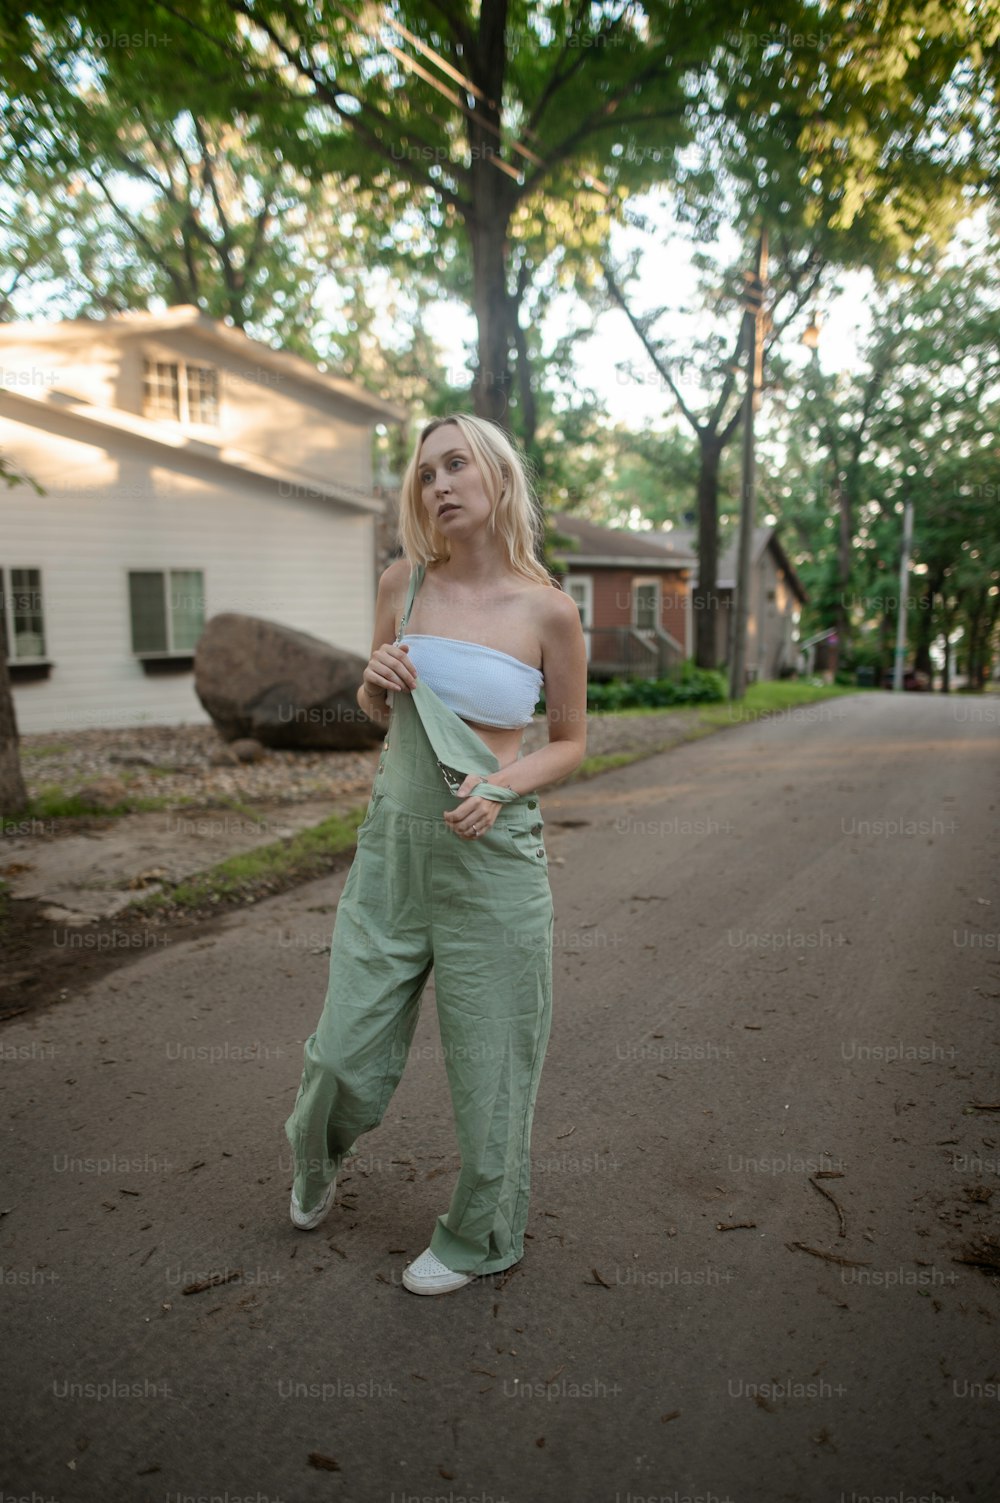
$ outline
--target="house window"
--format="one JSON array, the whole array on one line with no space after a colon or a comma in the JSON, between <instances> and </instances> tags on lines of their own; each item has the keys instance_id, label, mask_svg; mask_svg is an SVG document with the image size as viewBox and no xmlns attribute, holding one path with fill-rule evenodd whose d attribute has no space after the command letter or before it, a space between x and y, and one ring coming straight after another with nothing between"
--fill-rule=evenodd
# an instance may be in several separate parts
<instances>
[{"instance_id":1,"label":"house window","mask_svg":"<svg viewBox=\"0 0 1000 1503\"><path fill-rule=\"evenodd\" d=\"M40 570L35 568L0 569L0 605L8 658L12 663L42 660L46 656Z\"/></svg>"},{"instance_id":2,"label":"house window","mask_svg":"<svg viewBox=\"0 0 1000 1503\"><path fill-rule=\"evenodd\" d=\"M144 372L143 412L145 416L158 419L180 420L179 376L178 364L144 359Z\"/></svg>"},{"instance_id":3,"label":"house window","mask_svg":"<svg viewBox=\"0 0 1000 1503\"><path fill-rule=\"evenodd\" d=\"M640 629L653 630L660 622L660 585L658 580L634 579L632 597L633 605L633 626Z\"/></svg>"},{"instance_id":4,"label":"house window","mask_svg":"<svg viewBox=\"0 0 1000 1503\"><path fill-rule=\"evenodd\" d=\"M136 655L189 655L193 653L204 625L204 572L197 570L145 570L129 572L129 585L132 649Z\"/></svg>"},{"instance_id":5,"label":"house window","mask_svg":"<svg viewBox=\"0 0 1000 1503\"><path fill-rule=\"evenodd\" d=\"M564 581L565 592L574 600L578 607L585 639L587 659L591 659L593 618L593 578L588 575L568 575Z\"/></svg>"},{"instance_id":6,"label":"house window","mask_svg":"<svg viewBox=\"0 0 1000 1503\"><path fill-rule=\"evenodd\" d=\"M216 426L218 421L218 374L215 368L197 365L186 365L184 369L186 376L188 415L188 420L193 423Z\"/></svg>"},{"instance_id":7,"label":"house window","mask_svg":"<svg viewBox=\"0 0 1000 1503\"><path fill-rule=\"evenodd\" d=\"M143 415L147 417L201 425L218 426L218 372L214 367L182 362L167 362L146 358L144 362Z\"/></svg>"}]
</instances>

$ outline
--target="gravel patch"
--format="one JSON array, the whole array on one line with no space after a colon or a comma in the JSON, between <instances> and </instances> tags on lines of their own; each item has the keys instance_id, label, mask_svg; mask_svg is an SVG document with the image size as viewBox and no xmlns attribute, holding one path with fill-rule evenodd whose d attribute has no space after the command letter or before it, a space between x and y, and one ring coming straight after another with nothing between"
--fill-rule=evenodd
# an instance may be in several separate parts
<instances>
[{"instance_id":1,"label":"gravel patch","mask_svg":"<svg viewBox=\"0 0 1000 1503\"><path fill-rule=\"evenodd\" d=\"M212 725L152 726L29 734L21 737L22 768L30 797L36 797L44 788L56 786L68 794L108 779L121 784L124 796L131 799L154 798L165 801L165 807L209 807L235 799L250 805L260 802L293 804L327 796L332 799L368 794L375 774L380 744L362 751L280 750L265 748L259 761L221 766L213 765L213 758L225 753L227 745ZM630 716L593 714L588 717L588 755L647 751L682 740L699 723L696 709ZM544 716L537 716L526 732L523 747L525 756L547 743L547 726Z\"/></svg>"},{"instance_id":2,"label":"gravel patch","mask_svg":"<svg viewBox=\"0 0 1000 1503\"><path fill-rule=\"evenodd\" d=\"M165 799L167 808L189 804L206 807L224 801L296 803L322 796L342 796L370 789L379 755L378 745L367 751L282 750L266 749L258 762L213 766L213 757L225 752L227 744L213 726L189 725L37 733L20 737L22 768L29 796L37 796L44 787L57 786L69 794L109 778L121 783L127 797Z\"/></svg>"}]
</instances>

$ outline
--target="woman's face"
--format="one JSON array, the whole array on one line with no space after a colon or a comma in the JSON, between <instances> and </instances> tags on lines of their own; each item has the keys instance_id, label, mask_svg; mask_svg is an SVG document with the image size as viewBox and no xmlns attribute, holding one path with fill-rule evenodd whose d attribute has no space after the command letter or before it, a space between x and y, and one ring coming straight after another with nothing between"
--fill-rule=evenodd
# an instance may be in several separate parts
<instances>
[{"instance_id":1,"label":"woman's face","mask_svg":"<svg viewBox=\"0 0 1000 1503\"><path fill-rule=\"evenodd\" d=\"M425 439L421 448L418 475L422 501L433 527L446 536L467 537L489 519L491 507L483 486L482 475L457 424L449 423L436 429Z\"/></svg>"}]
</instances>

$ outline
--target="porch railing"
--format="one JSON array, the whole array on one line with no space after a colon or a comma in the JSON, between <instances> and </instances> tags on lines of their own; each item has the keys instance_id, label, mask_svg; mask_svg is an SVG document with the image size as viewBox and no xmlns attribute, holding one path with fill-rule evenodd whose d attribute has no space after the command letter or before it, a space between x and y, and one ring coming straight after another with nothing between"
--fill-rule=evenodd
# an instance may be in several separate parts
<instances>
[{"instance_id":1,"label":"porch railing","mask_svg":"<svg viewBox=\"0 0 1000 1503\"><path fill-rule=\"evenodd\" d=\"M634 627L585 627L583 631L588 643L588 676L595 681L614 677L652 679L672 676L679 671L686 657L683 645L660 627L642 629Z\"/></svg>"}]
</instances>

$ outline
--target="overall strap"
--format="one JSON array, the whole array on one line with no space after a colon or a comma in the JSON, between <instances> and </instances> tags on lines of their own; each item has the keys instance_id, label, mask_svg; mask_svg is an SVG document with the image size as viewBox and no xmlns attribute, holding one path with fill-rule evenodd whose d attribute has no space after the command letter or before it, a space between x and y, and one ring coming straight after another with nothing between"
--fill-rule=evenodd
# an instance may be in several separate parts
<instances>
[{"instance_id":1,"label":"overall strap","mask_svg":"<svg viewBox=\"0 0 1000 1503\"><path fill-rule=\"evenodd\" d=\"M397 645L404 633L406 625L410 615L415 594L423 578L425 571L425 565L418 563L411 570L407 594L403 612L395 641Z\"/></svg>"}]
</instances>

